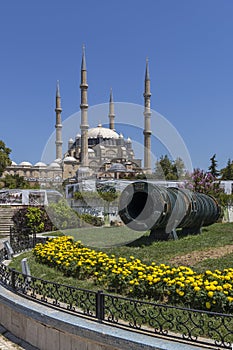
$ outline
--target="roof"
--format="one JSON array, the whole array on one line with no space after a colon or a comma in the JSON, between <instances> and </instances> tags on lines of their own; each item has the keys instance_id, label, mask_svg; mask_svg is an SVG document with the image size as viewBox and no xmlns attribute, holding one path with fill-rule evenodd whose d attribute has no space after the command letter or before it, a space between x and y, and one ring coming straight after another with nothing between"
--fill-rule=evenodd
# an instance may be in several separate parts
<instances>
[{"instance_id":1,"label":"roof","mask_svg":"<svg viewBox=\"0 0 233 350\"><path fill-rule=\"evenodd\" d=\"M32 164L31 163L27 161L24 161L19 164L21 166L32 166Z\"/></svg>"},{"instance_id":2,"label":"roof","mask_svg":"<svg viewBox=\"0 0 233 350\"><path fill-rule=\"evenodd\" d=\"M109 139L114 138L112 139L117 139L119 138L119 134L113 130L112 130L108 128L102 127L102 125L100 124L95 128L90 128L88 131L88 137L91 138L98 138L100 134L104 139Z\"/></svg>"},{"instance_id":3,"label":"roof","mask_svg":"<svg viewBox=\"0 0 233 350\"><path fill-rule=\"evenodd\" d=\"M113 163L111 167L110 167L108 171L111 172L127 172L127 170L125 166L123 164L119 163Z\"/></svg>"},{"instance_id":4,"label":"roof","mask_svg":"<svg viewBox=\"0 0 233 350\"><path fill-rule=\"evenodd\" d=\"M63 161L66 162L77 162L77 161L74 157L70 156L66 156Z\"/></svg>"},{"instance_id":5,"label":"roof","mask_svg":"<svg viewBox=\"0 0 233 350\"><path fill-rule=\"evenodd\" d=\"M54 162L50 163L49 167L52 168L60 168L60 166L57 162L53 161Z\"/></svg>"},{"instance_id":6,"label":"roof","mask_svg":"<svg viewBox=\"0 0 233 350\"><path fill-rule=\"evenodd\" d=\"M38 162L33 166L36 166L39 167L37 166L41 167L48 166L44 163L42 162Z\"/></svg>"}]
</instances>

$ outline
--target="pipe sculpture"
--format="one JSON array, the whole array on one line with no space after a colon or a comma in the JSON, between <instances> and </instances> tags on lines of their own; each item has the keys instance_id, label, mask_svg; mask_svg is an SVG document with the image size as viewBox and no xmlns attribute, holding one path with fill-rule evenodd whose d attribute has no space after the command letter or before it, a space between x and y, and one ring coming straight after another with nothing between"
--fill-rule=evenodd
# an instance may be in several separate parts
<instances>
[{"instance_id":1,"label":"pipe sculpture","mask_svg":"<svg viewBox=\"0 0 233 350\"><path fill-rule=\"evenodd\" d=\"M132 229L138 231L144 231L151 230L151 236L155 239L167 239L171 235L175 238L177 238L176 228L182 228L182 232L186 234L194 233L199 233L202 227L210 225L214 223L219 219L221 212L221 208L214 197L201 193L191 191L187 189L183 189L171 187L167 188L155 185L151 183L143 181L138 181L130 184L124 189L120 197L119 204L119 214L123 222Z\"/></svg>"}]
</instances>

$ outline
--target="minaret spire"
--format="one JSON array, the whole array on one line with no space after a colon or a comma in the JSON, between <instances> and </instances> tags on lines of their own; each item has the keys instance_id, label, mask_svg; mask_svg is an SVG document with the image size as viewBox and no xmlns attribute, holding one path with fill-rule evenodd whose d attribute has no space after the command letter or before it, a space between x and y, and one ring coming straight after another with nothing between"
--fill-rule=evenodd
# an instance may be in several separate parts
<instances>
[{"instance_id":1,"label":"minaret spire","mask_svg":"<svg viewBox=\"0 0 233 350\"><path fill-rule=\"evenodd\" d=\"M109 108L109 129L114 130L115 130L114 117L115 119L114 106L113 96L112 87L110 90Z\"/></svg>"},{"instance_id":2,"label":"minaret spire","mask_svg":"<svg viewBox=\"0 0 233 350\"><path fill-rule=\"evenodd\" d=\"M85 46L83 43L82 50L82 57L81 70L85 70L86 72L86 65L85 50Z\"/></svg>"},{"instance_id":3,"label":"minaret spire","mask_svg":"<svg viewBox=\"0 0 233 350\"><path fill-rule=\"evenodd\" d=\"M81 112L81 122L80 126L81 132L81 165L85 167L89 166L88 165L88 127L89 129L88 120L88 112L87 91L88 87L87 80L87 73L86 64L85 51L85 47L83 44L82 53L81 74L81 82L80 86L81 92L81 102L80 106Z\"/></svg>"},{"instance_id":4,"label":"minaret spire","mask_svg":"<svg viewBox=\"0 0 233 350\"><path fill-rule=\"evenodd\" d=\"M146 62L145 80L144 99L144 132L143 130L144 138L144 172L150 174L151 172L151 127L150 125L151 115L150 100L151 96L150 87L149 66L148 58L147 57Z\"/></svg>"},{"instance_id":5,"label":"minaret spire","mask_svg":"<svg viewBox=\"0 0 233 350\"><path fill-rule=\"evenodd\" d=\"M55 110L56 114L56 126L55 124L56 132L56 142L55 140L56 148L56 158L58 158L62 159L62 129L61 114L62 110L61 105L61 101L60 92L59 81L57 81L56 90L56 106Z\"/></svg>"},{"instance_id":6,"label":"minaret spire","mask_svg":"<svg viewBox=\"0 0 233 350\"><path fill-rule=\"evenodd\" d=\"M145 77L145 81L150 80L149 73L149 61L147 56L146 61L146 66Z\"/></svg>"}]
</instances>

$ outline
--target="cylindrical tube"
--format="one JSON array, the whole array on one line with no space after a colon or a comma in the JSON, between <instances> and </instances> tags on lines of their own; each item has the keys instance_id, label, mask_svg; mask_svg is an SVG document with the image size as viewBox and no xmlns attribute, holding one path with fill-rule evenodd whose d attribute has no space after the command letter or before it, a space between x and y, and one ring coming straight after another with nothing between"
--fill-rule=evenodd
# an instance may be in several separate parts
<instances>
[{"instance_id":1,"label":"cylindrical tube","mask_svg":"<svg viewBox=\"0 0 233 350\"><path fill-rule=\"evenodd\" d=\"M185 189L161 187L149 182L141 181L137 181L128 185L122 192L119 203L119 214L123 222L129 227L134 230L139 231L162 229L166 232L171 232L178 227L183 228L198 228L209 225L217 221L220 215L220 208L217 202L213 197L200 193L195 192Z\"/></svg>"}]
</instances>

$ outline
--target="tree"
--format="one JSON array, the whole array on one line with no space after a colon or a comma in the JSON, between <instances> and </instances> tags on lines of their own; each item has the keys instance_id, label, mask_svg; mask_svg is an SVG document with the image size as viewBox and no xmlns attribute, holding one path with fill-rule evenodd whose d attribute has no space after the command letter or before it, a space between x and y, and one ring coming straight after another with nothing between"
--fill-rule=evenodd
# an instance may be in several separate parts
<instances>
[{"instance_id":1,"label":"tree","mask_svg":"<svg viewBox=\"0 0 233 350\"><path fill-rule=\"evenodd\" d=\"M179 157L174 161L173 168L173 173L176 174L177 178L178 179L183 178L185 174L185 166L183 160Z\"/></svg>"},{"instance_id":2,"label":"tree","mask_svg":"<svg viewBox=\"0 0 233 350\"><path fill-rule=\"evenodd\" d=\"M204 172L204 171L197 168L198 169L194 169L193 173L191 175L191 182L187 182L185 186L185 187L190 189L196 192L204 193L205 194L214 196L217 200L220 196L220 195L223 191L223 190L220 186L220 181L215 178L210 172Z\"/></svg>"},{"instance_id":3,"label":"tree","mask_svg":"<svg viewBox=\"0 0 233 350\"><path fill-rule=\"evenodd\" d=\"M98 192L100 196L104 201L104 211L105 225L108 226L110 225L110 218L109 214L110 210L110 202L112 202L118 198L119 197L119 193L117 193L115 188L113 187L108 187L106 186L98 190Z\"/></svg>"},{"instance_id":4,"label":"tree","mask_svg":"<svg viewBox=\"0 0 233 350\"><path fill-rule=\"evenodd\" d=\"M17 174L12 175L8 174L6 174L6 176L1 180L4 182L4 186L5 188L14 189L25 189L34 188L32 189L40 188L39 184L30 185L32 184L24 178L24 177Z\"/></svg>"},{"instance_id":5,"label":"tree","mask_svg":"<svg viewBox=\"0 0 233 350\"><path fill-rule=\"evenodd\" d=\"M216 154L215 154L210 158L211 164L208 169L211 174L216 178L219 176L219 170L218 172L217 167Z\"/></svg>"},{"instance_id":6,"label":"tree","mask_svg":"<svg viewBox=\"0 0 233 350\"><path fill-rule=\"evenodd\" d=\"M159 161L156 162L155 167L155 178L161 180L161 179L170 180L177 180L184 175L184 163L181 158L178 157L175 161L171 161L167 155L163 156L161 156Z\"/></svg>"},{"instance_id":7,"label":"tree","mask_svg":"<svg viewBox=\"0 0 233 350\"><path fill-rule=\"evenodd\" d=\"M1 140L0 141L0 176L2 176L2 174L8 165L9 166L11 163L11 159L10 161L9 154L11 153L11 149L7 147L6 147L5 143Z\"/></svg>"},{"instance_id":8,"label":"tree","mask_svg":"<svg viewBox=\"0 0 233 350\"><path fill-rule=\"evenodd\" d=\"M227 166L224 168L220 170L221 178L223 180L233 180L233 161L230 160L232 159L228 159Z\"/></svg>"}]
</instances>

